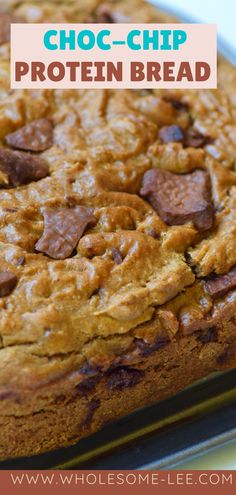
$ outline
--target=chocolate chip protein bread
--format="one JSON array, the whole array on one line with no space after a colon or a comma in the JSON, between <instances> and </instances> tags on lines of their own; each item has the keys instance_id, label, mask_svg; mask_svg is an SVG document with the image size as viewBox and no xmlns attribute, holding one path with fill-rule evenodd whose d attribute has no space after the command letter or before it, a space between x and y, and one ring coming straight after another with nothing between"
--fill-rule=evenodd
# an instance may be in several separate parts
<instances>
[{"instance_id":1,"label":"chocolate chip protein bread","mask_svg":"<svg viewBox=\"0 0 236 495\"><path fill-rule=\"evenodd\" d=\"M166 22L168 17L139 0L100 2L96 0L1 1L0 26L0 333L0 459L32 455L72 444L111 421L140 407L175 393L194 381L214 371L236 366L236 70L224 60L219 61L218 89L201 91L119 90L10 90L9 37L9 22Z\"/></svg>"}]
</instances>

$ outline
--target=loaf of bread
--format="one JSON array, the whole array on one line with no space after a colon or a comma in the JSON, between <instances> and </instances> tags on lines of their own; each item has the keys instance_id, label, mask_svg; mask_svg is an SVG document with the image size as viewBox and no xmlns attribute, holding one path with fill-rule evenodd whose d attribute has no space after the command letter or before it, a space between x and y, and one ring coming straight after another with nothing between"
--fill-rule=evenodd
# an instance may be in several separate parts
<instances>
[{"instance_id":1,"label":"loaf of bread","mask_svg":"<svg viewBox=\"0 0 236 495\"><path fill-rule=\"evenodd\" d=\"M213 372L236 366L236 70L222 58L219 62L218 90L16 90L10 90L10 62L9 26L12 22L167 22L169 17L140 0L122 0L103 2L96 0L2 0L0 8L0 307L0 459L29 456L72 444L106 424L138 408L176 393L192 382Z\"/></svg>"}]
</instances>

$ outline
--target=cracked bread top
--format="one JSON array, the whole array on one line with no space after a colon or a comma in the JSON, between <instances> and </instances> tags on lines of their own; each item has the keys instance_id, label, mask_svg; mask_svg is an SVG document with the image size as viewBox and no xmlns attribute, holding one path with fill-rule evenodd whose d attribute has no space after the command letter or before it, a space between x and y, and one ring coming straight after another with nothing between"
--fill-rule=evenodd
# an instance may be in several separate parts
<instances>
[{"instance_id":1,"label":"cracked bread top","mask_svg":"<svg viewBox=\"0 0 236 495\"><path fill-rule=\"evenodd\" d=\"M164 342L212 325L234 308L236 281L236 113L236 70L224 60L219 60L218 90L36 90L10 90L9 37L9 22L165 22L170 18L140 0L103 2L98 0L36 1L5 0L1 2L0 23L0 310L0 392L4 398L67 378L74 383L81 379L80 369L86 361L107 370L114 363L125 363L141 359L140 342L152 344L158 338Z\"/></svg>"}]
</instances>

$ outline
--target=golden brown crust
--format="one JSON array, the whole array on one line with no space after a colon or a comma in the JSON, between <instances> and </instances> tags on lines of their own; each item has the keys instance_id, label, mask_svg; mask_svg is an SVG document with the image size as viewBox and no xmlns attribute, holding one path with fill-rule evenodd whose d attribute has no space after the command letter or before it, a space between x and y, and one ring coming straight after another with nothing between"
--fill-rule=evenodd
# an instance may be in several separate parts
<instances>
[{"instance_id":1,"label":"golden brown crust","mask_svg":"<svg viewBox=\"0 0 236 495\"><path fill-rule=\"evenodd\" d=\"M217 278L218 298L212 297L202 277L221 277L236 265L236 175L235 171L236 129L235 69L222 59L219 63L219 86L217 90L194 91L68 90L9 91L9 42L0 45L0 151L19 146L47 164L47 175L39 180L32 177L27 184L15 186L6 182L6 169L2 168L0 152L0 273L10 272L17 282L9 295L0 299L1 312L0 327L0 419L1 425L0 454L2 458L39 452L77 441L80 437L95 430L108 420L177 391L195 379L221 368L235 366L235 336L236 294L232 285L221 295L221 279ZM207 171L211 181L211 198L203 208L214 207L214 222L211 228L202 232L187 214L180 225L169 225L139 193L144 174L153 167L174 174L195 174L195 170ZM25 1L3 0L1 8L28 22L90 22L113 17L113 21L164 22L170 18L139 0L106 2L98 1ZM70 233L68 257L64 260L61 245L56 259L35 251L45 230L45 211L64 220L82 206L94 220L78 233ZM55 239L55 232L47 233L47 254L54 253L48 243ZM38 129L33 144L28 141L34 129ZM34 415L41 425L41 429L35 428ZM60 224L60 231L57 237L63 237L64 231ZM26 433L27 428L34 433L30 438ZM74 411L79 421L73 422Z\"/></svg>"}]
</instances>

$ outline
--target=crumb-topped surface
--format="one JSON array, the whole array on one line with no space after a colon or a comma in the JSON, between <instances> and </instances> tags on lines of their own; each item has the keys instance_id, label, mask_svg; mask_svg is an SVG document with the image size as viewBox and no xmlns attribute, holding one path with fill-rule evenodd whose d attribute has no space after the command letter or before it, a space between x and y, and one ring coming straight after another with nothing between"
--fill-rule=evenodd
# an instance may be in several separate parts
<instances>
[{"instance_id":1,"label":"crumb-topped surface","mask_svg":"<svg viewBox=\"0 0 236 495\"><path fill-rule=\"evenodd\" d=\"M143 360L142 345L152 345L158 340L167 342L210 327L235 308L236 266L236 69L221 59L219 63L218 89L201 91L127 90L10 90L9 39L8 24L19 20L27 22L163 22L169 18L139 0L106 2L90 1L1 1L0 26L0 310L0 389L3 399L47 385L53 386L66 378L72 384L80 382L85 362L106 370L114 363L122 365Z\"/></svg>"}]
</instances>

